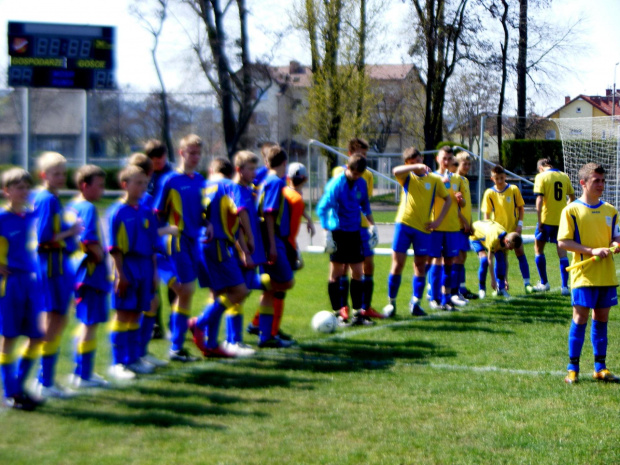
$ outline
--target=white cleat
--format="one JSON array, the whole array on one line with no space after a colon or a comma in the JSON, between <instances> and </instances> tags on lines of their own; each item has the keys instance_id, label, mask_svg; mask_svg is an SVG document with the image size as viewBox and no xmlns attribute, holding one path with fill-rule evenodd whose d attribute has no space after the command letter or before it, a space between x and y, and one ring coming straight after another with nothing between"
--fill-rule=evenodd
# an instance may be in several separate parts
<instances>
[{"instance_id":1,"label":"white cleat","mask_svg":"<svg viewBox=\"0 0 620 465\"><path fill-rule=\"evenodd\" d=\"M146 364L149 364L157 368L162 367L168 366L168 362L157 358L151 354L147 354L139 359Z\"/></svg>"},{"instance_id":2,"label":"white cleat","mask_svg":"<svg viewBox=\"0 0 620 465\"><path fill-rule=\"evenodd\" d=\"M485 299L486 295L486 291L481 289L480 288L478 296L480 300Z\"/></svg>"},{"instance_id":3,"label":"white cleat","mask_svg":"<svg viewBox=\"0 0 620 465\"><path fill-rule=\"evenodd\" d=\"M134 372L129 370L122 364L117 364L109 367L108 370L108 375L109 377L118 381L125 381L134 379L136 376Z\"/></svg>"},{"instance_id":4,"label":"white cleat","mask_svg":"<svg viewBox=\"0 0 620 465\"><path fill-rule=\"evenodd\" d=\"M384 307L383 306L382 312L386 318L391 318L395 316L396 314L396 299L390 299L389 304Z\"/></svg>"},{"instance_id":5,"label":"white cleat","mask_svg":"<svg viewBox=\"0 0 620 465\"><path fill-rule=\"evenodd\" d=\"M155 366L147 363L141 359L125 367L136 374L152 374L155 370Z\"/></svg>"},{"instance_id":6,"label":"white cleat","mask_svg":"<svg viewBox=\"0 0 620 465\"><path fill-rule=\"evenodd\" d=\"M567 287L562 287L561 290L561 295L564 296L570 296L571 294L571 292L569 288Z\"/></svg>"},{"instance_id":7,"label":"white cleat","mask_svg":"<svg viewBox=\"0 0 620 465\"><path fill-rule=\"evenodd\" d=\"M250 346L246 344L242 343L230 343L225 340L222 345L223 350L228 353L235 357L240 357L238 358L246 357L250 357L255 355L256 351Z\"/></svg>"},{"instance_id":8,"label":"white cleat","mask_svg":"<svg viewBox=\"0 0 620 465\"><path fill-rule=\"evenodd\" d=\"M544 284L540 282L537 285L533 286L533 290L536 292L546 292L550 290L550 284L548 283Z\"/></svg>"},{"instance_id":9,"label":"white cleat","mask_svg":"<svg viewBox=\"0 0 620 465\"><path fill-rule=\"evenodd\" d=\"M46 399L52 398L61 399L66 399L74 397L76 394L76 392L70 389L64 388L60 386L55 384L51 386L47 387L42 385L38 380L34 380L32 387L32 391L35 396L39 398Z\"/></svg>"},{"instance_id":10,"label":"white cleat","mask_svg":"<svg viewBox=\"0 0 620 465\"><path fill-rule=\"evenodd\" d=\"M450 299L451 303L456 306L458 307L462 307L466 305L467 303L467 301L463 299L460 298L459 295L452 295Z\"/></svg>"},{"instance_id":11,"label":"white cleat","mask_svg":"<svg viewBox=\"0 0 620 465\"><path fill-rule=\"evenodd\" d=\"M105 388L109 386L109 382L99 375L94 373L93 373L89 379L85 379L73 374L69 376L69 381L72 387L76 389L99 388Z\"/></svg>"},{"instance_id":12,"label":"white cleat","mask_svg":"<svg viewBox=\"0 0 620 465\"><path fill-rule=\"evenodd\" d=\"M429 303L429 307L433 310L442 310L444 309L442 305L438 302L435 300L430 300Z\"/></svg>"}]
</instances>

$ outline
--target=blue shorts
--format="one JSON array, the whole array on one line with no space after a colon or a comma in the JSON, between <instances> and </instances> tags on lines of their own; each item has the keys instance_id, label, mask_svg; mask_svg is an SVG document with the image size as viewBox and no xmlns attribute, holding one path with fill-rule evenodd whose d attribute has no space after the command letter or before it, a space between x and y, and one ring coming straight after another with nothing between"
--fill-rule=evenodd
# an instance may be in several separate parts
<instances>
[{"instance_id":1,"label":"blue shorts","mask_svg":"<svg viewBox=\"0 0 620 465\"><path fill-rule=\"evenodd\" d=\"M577 305L592 309L599 309L611 307L618 304L617 294L617 290L615 286L604 286L600 287L588 287L572 288L572 306Z\"/></svg>"},{"instance_id":2,"label":"blue shorts","mask_svg":"<svg viewBox=\"0 0 620 465\"><path fill-rule=\"evenodd\" d=\"M434 258L442 257L449 258L458 256L459 252L458 248L460 231L451 232L441 231L431 231L431 247L429 255Z\"/></svg>"},{"instance_id":3,"label":"blue shorts","mask_svg":"<svg viewBox=\"0 0 620 465\"><path fill-rule=\"evenodd\" d=\"M293 279L293 272L287 254L287 249L282 239L276 236L275 239L277 255L277 261L273 264L266 264L263 266L265 273L269 274L272 282L281 283L287 283Z\"/></svg>"},{"instance_id":4,"label":"blue shorts","mask_svg":"<svg viewBox=\"0 0 620 465\"><path fill-rule=\"evenodd\" d=\"M209 277L210 285L211 289L216 292L245 283L244 276L239 265L234 247L226 241L217 239L206 243L201 244L202 257Z\"/></svg>"},{"instance_id":5,"label":"blue shorts","mask_svg":"<svg viewBox=\"0 0 620 465\"><path fill-rule=\"evenodd\" d=\"M458 237L458 250L467 252L471 250L471 248L469 240L469 237L462 229Z\"/></svg>"},{"instance_id":6,"label":"blue shorts","mask_svg":"<svg viewBox=\"0 0 620 465\"><path fill-rule=\"evenodd\" d=\"M108 321L108 293L87 285L81 285L75 292L75 296L76 318L85 325L92 325L102 323Z\"/></svg>"},{"instance_id":7,"label":"blue shorts","mask_svg":"<svg viewBox=\"0 0 620 465\"><path fill-rule=\"evenodd\" d=\"M417 229L401 223L396 223L395 227L392 247L393 251L400 253L406 253L410 246L413 245L414 254L417 256L425 256L430 255L431 249L431 233L425 233Z\"/></svg>"},{"instance_id":8,"label":"blue shorts","mask_svg":"<svg viewBox=\"0 0 620 465\"><path fill-rule=\"evenodd\" d=\"M553 243L557 243L557 238L559 226L554 226L542 224L543 225L537 224L535 232L535 236L536 240L541 241Z\"/></svg>"},{"instance_id":9,"label":"blue shorts","mask_svg":"<svg viewBox=\"0 0 620 465\"><path fill-rule=\"evenodd\" d=\"M487 252L486 248L483 245L481 241L477 240L471 240L470 243L471 248L477 253L483 252Z\"/></svg>"},{"instance_id":10,"label":"blue shorts","mask_svg":"<svg viewBox=\"0 0 620 465\"><path fill-rule=\"evenodd\" d=\"M43 296L41 292L40 282L34 273L13 271L7 278L0 277L0 335L9 338L24 336L34 339L44 337L39 317L42 307Z\"/></svg>"},{"instance_id":11,"label":"blue shorts","mask_svg":"<svg viewBox=\"0 0 620 465\"><path fill-rule=\"evenodd\" d=\"M43 259L43 254L39 253L39 261L41 276L41 287L46 311L66 315L68 311L70 303L74 293L75 281L74 273L71 262L67 259L62 259L62 274L56 272L51 274L46 272L50 263L47 259ZM57 259L53 258L54 266L58 264Z\"/></svg>"},{"instance_id":12,"label":"blue shorts","mask_svg":"<svg viewBox=\"0 0 620 465\"><path fill-rule=\"evenodd\" d=\"M362 227L360 231L360 233L362 244L362 252L364 257L374 256L374 249L372 249L369 245L370 234L369 233L368 228L364 227Z\"/></svg>"},{"instance_id":13,"label":"blue shorts","mask_svg":"<svg viewBox=\"0 0 620 465\"><path fill-rule=\"evenodd\" d=\"M157 253L156 256L157 267L160 280L162 282L168 286L171 284L176 277L176 272L172 264L167 255L164 255L160 253Z\"/></svg>"},{"instance_id":14,"label":"blue shorts","mask_svg":"<svg viewBox=\"0 0 620 465\"><path fill-rule=\"evenodd\" d=\"M149 311L152 298L154 294L153 283L153 277L154 273L152 257L145 257L129 256L125 255L123 258L123 266L125 274L130 284L126 290L124 297L118 296L115 291L112 295L111 303L113 310L133 311L140 312Z\"/></svg>"},{"instance_id":15,"label":"blue shorts","mask_svg":"<svg viewBox=\"0 0 620 465\"><path fill-rule=\"evenodd\" d=\"M179 238L171 237L169 250L170 252L169 259L177 281L182 284L192 282L201 277L205 272L204 268L200 266L201 256L198 240L190 238L182 234Z\"/></svg>"}]
</instances>

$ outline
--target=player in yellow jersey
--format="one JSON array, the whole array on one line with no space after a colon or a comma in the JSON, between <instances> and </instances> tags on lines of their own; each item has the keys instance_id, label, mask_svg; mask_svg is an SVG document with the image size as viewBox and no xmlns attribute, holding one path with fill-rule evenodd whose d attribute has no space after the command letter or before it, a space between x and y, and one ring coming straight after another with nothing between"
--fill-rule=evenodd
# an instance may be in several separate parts
<instances>
[{"instance_id":1,"label":"player in yellow jersey","mask_svg":"<svg viewBox=\"0 0 620 465\"><path fill-rule=\"evenodd\" d=\"M533 289L537 291L548 291L550 287L547 276L546 259L544 252L545 244L549 242L557 244L557 234L562 210L567 204L567 196L570 202L575 200L574 190L569 178L566 174L554 168L550 159L544 158L538 161L537 165L538 173L535 178L534 192L537 196L536 201L536 207L538 218L535 236L535 261L541 281ZM557 246L557 252L559 259L562 285L561 290L562 295L570 295L568 284L568 273L565 268L569 265L566 251Z\"/></svg>"},{"instance_id":2,"label":"player in yellow jersey","mask_svg":"<svg viewBox=\"0 0 620 465\"><path fill-rule=\"evenodd\" d=\"M426 277L426 265L431 249L431 231L437 228L449 210L452 200L447 190L439 177L431 173L430 168L422 163L423 159L422 154L414 147L409 147L403 153L403 160L405 164L394 168L392 172L403 189L397 215L393 243L392 263L388 281L388 294L389 304L383 309L384 315L390 317L396 314L396 299L400 285L402 272L405 264L407 251L412 244L415 256L414 260L413 295L410 301L410 313L414 316L422 316L426 314L418 302L422 299ZM431 221L432 207L437 198L445 199L444 206L435 221Z\"/></svg>"},{"instance_id":3,"label":"player in yellow jersey","mask_svg":"<svg viewBox=\"0 0 620 465\"><path fill-rule=\"evenodd\" d=\"M432 309L454 310L454 306L463 306L467 303L457 295L452 295L451 290L455 285L452 281L452 268L454 260L459 254L459 240L461 225L459 218L458 210L466 205L462 194L463 182L461 177L450 172L449 168L454 160L452 148L444 145L439 151L436 158L438 167L434 174L440 176L452 200L450 208L438 227L431 234L432 247L430 255L433 259L430 269L429 281L431 298L430 305ZM438 198L433 206L433 219L438 218L444 204L444 199Z\"/></svg>"},{"instance_id":4,"label":"player in yellow jersey","mask_svg":"<svg viewBox=\"0 0 620 465\"><path fill-rule=\"evenodd\" d=\"M579 364L589 313L592 308L591 340L594 356L594 379L602 381L620 382L620 377L614 375L606 368L607 336L607 324L611 306L617 305L617 289L618 283L615 266L609 246L619 246L620 230L618 226L618 212L616 208L601 200L605 185L605 170L601 165L594 163L586 163L579 171L579 182L582 188L582 197L565 207L561 214L558 236L558 243L561 248L574 253L572 260L576 263L590 257L598 257L598 261L589 261L571 272L573 316L568 339L569 356L568 373L564 381L570 384L578 382ZM620 252L617 248L614 253Z\"/></svg>"},{"instance_id":5,"label":"player in yellow jersey","mask_svg":"<svg viewBox=\"0 0 620 465\"><path fill-rule=\"evenodd\" d=\"M492 219L500 224L505 228L507 232L513 232L522 233L524 210L524 202L519 187L506 183L506 172L502 166L497 165L492 168L491 179L495 185L485 191L481 205L481 210L485 215L485 219ZM534 290L530 282L530 276L529 267L523 246L514 249L518 260L520 269L524 283L526 293L530 293Z\"/></svg>"},{"instance_id":6,"label":"player in yellow jersey","mask_svg":"<svg viewBox=\"0 0 620 465\"><path fill-rule=\"evenodd\" d=\"M364 260L363 267L363 290L362 311L365 316L371 318L384 318L382 314L375 311L371 304L374 287L374 248L378 242L378 231L376 226L370 225L363 214L360 216L361 226L360 231L362 242ZM348 145L348 156L358 153L367 159L367 153L370 147L369 143L363 138L354 137L349 140ZM343 299L340 315L344 320L348 319L348 309L347 298L349 286L349 281L348 274L345 273L340 279L341 293ZM374 177L371 171L367 169L362 173L362 178L366 181L369 199L373 196L374 184ZM344 172L345 166L337 166L332 171L332 178Z\"/></svg>"},{"instance_id":7,"label":"player in yellow jersey","mask_svg":"<svg viewBox=\"0 0 620 465\"><path fill-rule=\"evenodd\" d=\"M478 255L480 261L478 274L479 284L479 296L482 300L486 295L486 278L488 270L490 269L491 279L491 286L501 296L508 296L505 287L506 263L505 250L514 250L522 245L522 237L516 232L507 233L505 229L497 222L490 220L483 220L472 223L470 240L471 246Z\"/></svg>"}]
</instances>

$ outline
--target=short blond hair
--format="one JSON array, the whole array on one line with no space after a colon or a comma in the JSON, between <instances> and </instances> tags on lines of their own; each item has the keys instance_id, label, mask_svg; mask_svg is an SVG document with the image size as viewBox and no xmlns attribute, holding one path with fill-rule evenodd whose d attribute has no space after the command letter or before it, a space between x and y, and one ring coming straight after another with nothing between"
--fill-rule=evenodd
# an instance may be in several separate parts
<instances>
[{"instance_id":1,"label":"short blond hair","mask_svg":"<svg viewBox=\"0 0 620 465\"><path fill-rule=\"evenodd\" d=\"M180 150L183 150L190 146L195 146L202 147L203 145L202 139L197 135L195 134L188 134L180 140Z\"/></svg>"},{"instance_id":2,"label":"short blond hair","mask_svg":"<svg viewBox=\"0 0 620 465\"><path fill-rule=\"evenodd\" d=\"M60 153L51 151L47 151L40 155L37 161L37 167L40 172L44 173L53 168L60 166L66 166L67 162L66 158Z\"/></svg>"},{"instance_id":3,"label":"short blond hair","mask_svg":"<svg viewBox=\"0 0 620 465\"><path fill-rule=\"evenodd\" d=\"M466 152L462 151L455 156L456 161L460 164L463 162L468 161L472 161L472 157Z\"/></svg>"},{"instance_id":4,"label":"short blond hair","mask_svg":"<svg viewBox=\"0 0 620 465\"><path fill-rule=\"evenodd\" d=\"M128 160L128 165L137 166L143 170L145 174L150 175L153 170L153 163L151 159L145 154L140 152L136 152L131 155Z\"/></svg>"},{"instance_id":5,"label":"short blond hair","mask_svg":"<svg viewBox=\"0 0 620 465\"><path fill-rule=\"evenodd\" d=\"M120 184L128 182L132 177L138 174L146 175L143 169L136 165L128 165L119 172L118 179Z\"/></svg>"},{"instance_id":6,"label":"short blond hair","mask_svg":"<svg viewBox=\"0 0 620 465\"><path fill-rule=\"evenodd\" d=\"M2 174L2 184L3 188L7 188L13 185L19 184L20 182L25 181L29 186L33 186L33 181L31 176L27 171L22 168L18 167L14 167L6 171Z\"/></svg>"},{"instance_id":7,"label":"short blond hair","mask_svg":"<svg viewBox=\"0 0 620 465\"><path fill-rule=\"evenodd\" d=\"M258 156L252 152L247 150L242 150L237 152L234 156L234 166L240 168L250 163L258 164L259 160Z\"/></svg>"}]
</instances>

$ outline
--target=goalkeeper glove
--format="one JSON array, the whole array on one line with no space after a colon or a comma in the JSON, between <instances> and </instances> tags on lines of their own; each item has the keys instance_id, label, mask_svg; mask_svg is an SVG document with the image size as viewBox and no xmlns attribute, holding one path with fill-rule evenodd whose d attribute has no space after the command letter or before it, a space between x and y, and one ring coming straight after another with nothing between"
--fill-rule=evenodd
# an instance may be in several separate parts
<instances>
[{"instance_id":1,"label":"goalkeeper glove","mask_svg":"<svg viewBox=\"0 0 620 465\"><path fill-rule=\"evenodd\" d=\"M377 246L379 242L378 229L376 225L373 225L368 228L369 236L368 244L371 249L373 249Z\"/></svg>"},{"instance_id":2,"label":"goalkeeper glove","mask_svg":"<svg viewBox=\"0 0 620 465\"><path fill-rule=\"evenodd\" d=\"M325 253L332 254L336 252L337 250L337 246L334 240L332 235L332 231L327 230L325 236Z\"/></svg>"}]
</instances>

